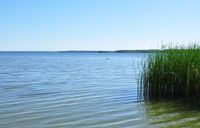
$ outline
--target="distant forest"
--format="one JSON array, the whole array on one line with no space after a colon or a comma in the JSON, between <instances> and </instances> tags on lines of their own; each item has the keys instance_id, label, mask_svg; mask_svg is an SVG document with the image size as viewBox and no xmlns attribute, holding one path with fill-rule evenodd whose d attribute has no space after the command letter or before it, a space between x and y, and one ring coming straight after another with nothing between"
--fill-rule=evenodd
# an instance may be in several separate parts
<instances>
[{"instance_id":1,"label":"distant forest","mask_svg":"<svg viewBox=\"0 0 200 128\"><path fill-rule=\"evenodd\" d=\"M152 49L150 50L123 50L109 51L74 51L76 50L72 51L74 50L70 51L59 51L57 52L71 53L154 53L159 51L160 50Z\"/></svg>"}]
</instances>

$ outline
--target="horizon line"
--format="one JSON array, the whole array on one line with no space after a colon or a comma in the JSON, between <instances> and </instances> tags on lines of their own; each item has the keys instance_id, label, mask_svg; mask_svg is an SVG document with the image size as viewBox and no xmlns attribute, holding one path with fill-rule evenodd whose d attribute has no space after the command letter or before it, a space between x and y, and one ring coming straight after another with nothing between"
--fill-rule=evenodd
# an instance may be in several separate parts
<instances>
[{"instance_id":1,"label":"horizon line","mask_svg":"<svg viewBox=\"0 0 200 128\"><path fill-rule=\"evenodd\" d=\"M109 52L124 51L146 51L151 50L149 51L154 50L161 50L159 49L120 49L116 50L0 50L0 52L86 52L88 51L91 52L89 51L94 52L100 51L98 52L102 51Z\"/></svg>"}]
</instances>

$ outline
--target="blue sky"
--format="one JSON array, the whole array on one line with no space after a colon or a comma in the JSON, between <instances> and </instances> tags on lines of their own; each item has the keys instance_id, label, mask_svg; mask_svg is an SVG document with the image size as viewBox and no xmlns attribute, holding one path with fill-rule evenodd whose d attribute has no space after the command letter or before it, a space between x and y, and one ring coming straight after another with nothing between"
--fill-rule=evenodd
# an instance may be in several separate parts
<instances>
[{"instance_id":1,"label":"blue sky","mask_svg":"<svg viewBox=\"0 0 200 128\"><path fill-rule=\"evenodd\" d=\"M22 51L46 51L69 50L107 50L130 49L141 49L158 48L162 42L167 43L176 42L185 43L189 41L200 41L200 0L0 0L0 50L7 51L7 50Z\"/></svg>"}]
</instances>

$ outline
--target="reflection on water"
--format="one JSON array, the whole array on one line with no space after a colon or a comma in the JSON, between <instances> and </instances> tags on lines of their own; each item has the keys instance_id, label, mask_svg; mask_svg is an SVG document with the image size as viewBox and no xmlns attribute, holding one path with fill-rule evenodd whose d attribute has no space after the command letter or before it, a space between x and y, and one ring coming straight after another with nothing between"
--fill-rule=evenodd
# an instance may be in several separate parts
<instances>
[{"instance_id":1,"label":"reflection on water","mask_svg":"<svg viewBox=\"0 0 200 128\"><path fill-rule=\"evenodd\" d=\"M170 101L156 101L146 102L145 106L147 114L147 118L150 125L150 127L155 128L155 127L162 128L170 128L174 127L181 128L185 127L188 128L199 128L200 126L200 105L196 104L198 103L191 102L184 100L172 100Z\"/></svg>"}]
</instances>

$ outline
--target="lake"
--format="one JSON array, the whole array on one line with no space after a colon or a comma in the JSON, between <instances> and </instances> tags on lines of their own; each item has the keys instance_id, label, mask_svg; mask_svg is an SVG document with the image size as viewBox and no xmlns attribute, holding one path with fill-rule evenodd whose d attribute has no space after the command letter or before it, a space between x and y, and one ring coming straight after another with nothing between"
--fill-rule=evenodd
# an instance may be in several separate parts
<instances>
[{"instance_id":1,"label":"lake","mask_svg":"<svg viewBox=\"0 0 200 128\"><path fill-rule=\"evenodd\" d=\"M188 107L184 107L176 102L148 102L146 103L138 100L138 81L141 62L147 54L143 53L68 53L46 52L0 52L0 128L126 128L167 127L176 126L185 127L193 125L198 127L200 121L199 114L200 116L199 110Z\"/></svg>"}]
</instances>

